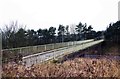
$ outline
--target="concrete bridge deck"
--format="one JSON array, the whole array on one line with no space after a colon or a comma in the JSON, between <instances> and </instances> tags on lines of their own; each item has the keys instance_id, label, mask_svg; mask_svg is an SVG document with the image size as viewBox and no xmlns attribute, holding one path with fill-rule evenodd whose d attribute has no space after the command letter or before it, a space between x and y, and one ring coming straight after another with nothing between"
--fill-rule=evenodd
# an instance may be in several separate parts
<instances>
[{"instance_id":1,"label":"concrete bridge deck","mask_svg":"<svg viewBox=\"0 0 120 79\"><path fill-rule=\"evenodd\" d=\"M92 46L100 43L104 41L103 39L101 40L93 41L85 43L79 44L78 44L71 46L61 48L48 51L40 53L27 56L26 56L22 58L23 62L25 62L26 67L27 66L30 66L34 64L38 64L42 62L48 61L48 60L56 58L61 57L67 54L73 53L77 51L85 49Z\"/></svg>"}]
</instances>

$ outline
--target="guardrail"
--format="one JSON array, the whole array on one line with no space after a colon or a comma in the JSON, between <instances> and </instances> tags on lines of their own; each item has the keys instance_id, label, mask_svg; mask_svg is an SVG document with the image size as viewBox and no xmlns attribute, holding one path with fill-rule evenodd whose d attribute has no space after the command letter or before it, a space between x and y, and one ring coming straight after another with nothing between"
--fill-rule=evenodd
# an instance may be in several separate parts
<instances>
[{"instance_id":1,"label":"guardrail","mask_svg":"<svg viewBox=\"0 0 120 79\"><path fill-rule=\"evenodd\" d=\"M42 62L47 61L51 59L57 58L58 56L58 58L67 54L68 54L81 50L85 49L92 46L100 43L104 41L105 40L98 40L96 41L88 42L84 42L81 44L76 45L74 46L61 48L56 50L57 49L49 51L48 51L41 53L31 55L23 57L22 59L26 66L31 66L33 64L38 64Z\"/></svg>"},{"instance_id":2,"label":"guardrail","mask_svg":"<svg viewBox=\"0 0 120 79\"><path fill-rule=\"evenodd\" d=\"M42 52L49 51L55 49L66 47L68 47L74 45L79 45L80 44L90 42L95 40L93 39L91 39L89 40L78 41L70 42L57 43L51 44L41 45L35 46L31 46L18 48L8 49L4 49L2 50L3 56L3 60L5 60L6 61L16 59L14 58L18 57L19 54L23 56L23 57L26 56L39 53Z\"/></svg>"}]
</instances>

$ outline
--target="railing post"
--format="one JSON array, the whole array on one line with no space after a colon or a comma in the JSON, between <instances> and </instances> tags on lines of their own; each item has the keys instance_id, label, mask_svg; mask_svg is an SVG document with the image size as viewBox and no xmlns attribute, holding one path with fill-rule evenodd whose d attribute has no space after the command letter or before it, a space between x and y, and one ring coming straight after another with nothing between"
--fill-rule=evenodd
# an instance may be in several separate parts
<instances>
[{"instance_id":1,"label":"railing post","mask_svg":"<svg viewBox=\"0 0 120 79\"><path fill-rule=\"evenodd\" d=\"M44 45L45 47L45 52L46 50L46 45Z\"/></svg>"},{"instance_id":2,"label":"railing post","mask_svg":"<svg viewBox=\"0 0 120 79\"><path fill-rule=\"evenodd\" d=\"M69 41L68 43L68 48L69 46Z\"/></svg>"},{"instance_id":3,"label":"railing post","mask_svg":"<svg viewBox=\"0 0 120 79\"><path fill-rule=\"evenodd\" d=\"M21 53L21 47L20 49L20 55Z\"/></svg>"},{"instance_id":4,"label":"railing post","mask_svg":"<svg viewBox=\"0 0 120 79\"><path fill-rule=\"evenodd\" d=\"M54 49L54 45L56 44L52 44L52 49Z\"/></svg>"}]
</instances>

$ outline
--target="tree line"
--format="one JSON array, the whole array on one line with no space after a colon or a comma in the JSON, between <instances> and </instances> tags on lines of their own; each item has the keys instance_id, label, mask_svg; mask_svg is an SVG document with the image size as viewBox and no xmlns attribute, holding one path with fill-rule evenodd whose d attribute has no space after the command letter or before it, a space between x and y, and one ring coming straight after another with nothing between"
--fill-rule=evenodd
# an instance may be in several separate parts
<instances>
[{"instance_id":1,"label":"tree line","mask_svg":"<svg viewBox=\"0 0 120 79\"><path fill-rule=\"evenodd\" d=\"M30 29L26 30L25 27L26 26L20 25L19 26L17 22L11 22L11 24L7 25L6 24L4 29L1 29L2 33L2 48L5 49L21 47L28 46L40 45L54 43L58 43L72 41L76 41L89 39L93 39L97 37L99 37L103 35L103 31L98 31L96 32L90 24L89 27L86 23L84 24L80 22L79 24L75 25L75 29L71 29L75 31L76 32L71 33L70 31L70 27L69 25L65 26L61 24L59 25L58 29L55 27L51 27L47 29L43 29L39 28L36 32L34 29ZM57 33L55 32L58 31Z\"/></svg>"},{"instance_id":2,"label":"tree line","mask_svg":"<svg viewBox=\"0 0 120 79\"><path fill-rule=\"evenodd\" d=\"M105 33L104 33L106 41L110 41L120 45L120 21L118 21L114 23L110 23L106 30L105 29Z\"/></svg>"}]
</instances>

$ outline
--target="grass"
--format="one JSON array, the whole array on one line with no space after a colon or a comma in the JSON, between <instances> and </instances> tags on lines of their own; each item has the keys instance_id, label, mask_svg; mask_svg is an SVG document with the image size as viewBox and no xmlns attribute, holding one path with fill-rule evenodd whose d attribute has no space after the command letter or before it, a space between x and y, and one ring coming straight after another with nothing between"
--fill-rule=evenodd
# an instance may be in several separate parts
<instances>
[{"instance_id":1,"label":"grass","mask_svg":"<svg viewBox=\"0 0 120 79\"><path fill-rule=\"evenodd\" d=\"M31 66L32 67L26 67L22 65L19 64L19 65L15 63L9 63L4 65L3 68L3 77L120 77L120 62L119 60L111 59L104 57L102 57L97 59L87 58L74 58L76 59L66 61L62 63L50 63L52 62L40 64Z\"/></svg>"}]
</instances>

